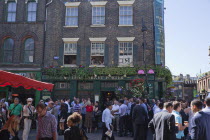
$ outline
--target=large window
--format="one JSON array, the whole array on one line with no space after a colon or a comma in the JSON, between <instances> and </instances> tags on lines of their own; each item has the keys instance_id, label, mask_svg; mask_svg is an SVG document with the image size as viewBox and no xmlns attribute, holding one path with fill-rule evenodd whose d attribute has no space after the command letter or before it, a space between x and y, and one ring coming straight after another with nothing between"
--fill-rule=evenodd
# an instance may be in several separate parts
<instances>
[{"instance_id":1,"label":"large window","mask_svg":"<svg viewBox=\"0 0 210 140\"><path fill-rule=\"evenodd\" d=\"M102 7L92 7L92 24L95 25L104 25L105 23L105 7L104 6Z\"/></svg>"},{"instance_id":2,"label":"large window","mask_svg":"<svg viewBox=\"0 0 210 140\"><path fill-rule=\"evenodd\" d=\"M8 2L7 13L7 22L15 22L16 20L16 2Z\"/></svg>"},{"instance_id":3,"label":"large window","mask_svg":"<svg viewBox=\"0 0 210 140\"><path fill-rule=\"evenodd\" d=\"M76 42L74 43L65 43L64 46L64 65L76 65L77 50L77 43Z\"/></svg>"},{"instance_id":4,"label":"large window","mask_svg":"<svg viewBox=\"0 0 210 140\"><path fill-rule=\"evenodd\" d=\"M37 7L37 3L35 2L28 2L27 9L27 21L32 22L36 21L36 15Z\"/></svg>"},{"instance_id":5,"label":"large window","mask_svg":"<svg viewBox=\"0 0 210 140\"><path fill-rule=\"evenodd\" d=\"M119 64L120 66L127 65L133 65L133 43L131 42L119 42Z\"/></svg>"},{"instance_id":6,"label":"large window","mask_svg":"<svg viewBox=\"0 0 210 140\"><path fill-rule=\"evenodd\" d=\"M25 40L24 47L24 63L33 63L34 61L34 40L32 38L28 38Z\"/></svg>"},{"instance_id":7,"label":"large window","mask_svg":"<svg viewBox=\"0 0 210 140\"><path fill-rule=\"evenodd\" d=\"M3 62L6 63L12 63L13 59L13 54L14 44L14 40L10 38L8 38L4 40L3 51Z\"/></svg>"},{"instance_id":8,"label":"large window","mask_svg":"<svg viewBox=\"0 0 210 140\"><path fill-rule=\"evenodd\" d=\"M131 6L120 6L119 9L119 25L132 25L133 23L133 7Z\"/></svg>"},{"instance_id":9,"label":"large window","mask_svg":"<svg viewBox=\"0 0 210 140\"><path fill-rule=\"evenodd\" d=\"M65 25L68 26L78 26L78 7L66 7L66 21Z\"/></svg>"},{"instance_id":10,"label":"large window","mask_svg":"<svg viewBox=\"0 0 210 140\"><path fill-rule=\"evenodd\" d=\"M104 56L105 44L102 42L92 42L91 45L91 65L104 65Z\"/></svg>"}]
</instances>

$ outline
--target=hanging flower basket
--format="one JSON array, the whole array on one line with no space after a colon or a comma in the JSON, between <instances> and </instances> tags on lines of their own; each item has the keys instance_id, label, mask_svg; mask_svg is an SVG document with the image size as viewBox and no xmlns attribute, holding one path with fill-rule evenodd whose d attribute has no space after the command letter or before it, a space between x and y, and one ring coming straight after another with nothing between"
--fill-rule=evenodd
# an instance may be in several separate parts
<instances>
[{"instance_id":1,"label":"hanging flower basket","mask_svg":"<svg viewBox=\"0 0 210 140\"><path fill-rule=\"evenodd\" d=\"M135 97L141 97L143 95L144 89L144 79L138 78L140 79L135 79L130 82L131 91Z\"/></svg>"}]
</instances>

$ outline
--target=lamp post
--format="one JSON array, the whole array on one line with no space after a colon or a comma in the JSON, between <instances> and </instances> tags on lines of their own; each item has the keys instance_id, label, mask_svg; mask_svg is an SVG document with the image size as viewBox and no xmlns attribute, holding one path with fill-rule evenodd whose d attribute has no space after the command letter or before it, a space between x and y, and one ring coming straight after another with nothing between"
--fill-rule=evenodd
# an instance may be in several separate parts
<instances>
[{"instance_id":1,"label":"lamp post","mask_svg":"<svg viewBox=\"0 0 210 140\"><path fill-rule=\"evenodd\" d=\"M143 59L145 71L145 75L146 89L148 95L149 93L149 89L147 75L147 69L146 71L147 68L145 56L145 50L146 46L145 35L146 31L148 30L144 22L143 17L142 19L142 29L141 30L143 34L143 44L142 42L143 50Z\"/></svg>"},{"instance_id":2,"label":"lamp post","mask_svg":"<svg viewBox=\"0 0 210 140\"><path fill-rule=\"evenodd\" d=\"M209 57L210 55L210 45L209 47Z\"/></svg>"}]
</instances>

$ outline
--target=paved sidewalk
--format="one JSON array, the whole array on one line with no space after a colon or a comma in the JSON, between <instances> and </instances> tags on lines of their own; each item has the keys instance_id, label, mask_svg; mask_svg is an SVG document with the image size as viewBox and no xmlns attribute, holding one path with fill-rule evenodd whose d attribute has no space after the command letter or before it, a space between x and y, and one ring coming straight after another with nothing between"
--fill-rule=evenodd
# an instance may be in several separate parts
<instances>
[{"instance_id":1,"label":"paved sidewalk","mask_svg":"<svg viewBox=\"0 0 210 140\"><path fill-rule=\"evenodd\" d=\"M87 137L88 135L89 140L101 140L101 134L102 134L101 130L99 130L95 133L87 133ZM31 130L28 140L35 140L36 138L36 130ZM119 137L115 136L115 140L131 140L134 138L130 137ZM19 138L22 139L22 129L19 133ZM58 139L59 140L64 140L64 137L63 136L59 136Z\"/></svg>"},{"instance_id":2,"label":"paved sidewalk","mask_svg":"<svg viewBox=\"0 0 210 140\"><path fill-rule=\"evenodd\" d=\"M101 140L101 136L102 134L101 130L99 130L95 133L87 133L87 135L89 139L90 140ZM28 140L36 140L36 130L31 130ZM127 137L119 137L115 135L115 140L133 140L133 138L129 136ZM148 132L148 139L146 140L152 140L152 136L151 132ZM22 139L22 129L19 133L19 138ZM63 136L59 136L58 139L59 140L64 140L64 137Z\"/></svg>"}]
</instances>

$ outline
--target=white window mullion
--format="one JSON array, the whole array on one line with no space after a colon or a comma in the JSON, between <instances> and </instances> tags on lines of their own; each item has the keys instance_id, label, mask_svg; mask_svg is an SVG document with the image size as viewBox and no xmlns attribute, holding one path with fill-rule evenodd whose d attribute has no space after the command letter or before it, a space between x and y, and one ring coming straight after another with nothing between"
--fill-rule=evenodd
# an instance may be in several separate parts
<instances>
[{"instance_id":1,"label":"white window mullion","mask_svg":"<svg viewBox=\"0 0 210 140\"><path fill-rule=\"evenodd\" d=\"M132 25L133 23L133 10L132 6L120 6L119 9L119 25Z\"/></svg>"},{"instance_id":2,"label":"white window mullion","mask_svg":"<svg viewBox=\"0 0 210 140\"><path fill-rule=\"evenodd\" d=\"M66 7L66 21L65 25L68 26L78 26L78 7Z\"/></svg>"},{"instance_id":3,"label":"white window mullion","mask_svg":"<svg viewBox=\"0 0 210 140\"><path fill-rule=\"evenodd\" d=\"M133 43L131 42L119 42L119 65L123 66L128 65L132 65L133 63Z\"/></svg>"},{"instance_id":4,"label":"white window mullion","mask_svg":"<svg viewBox=\"0 0 210 140\"><path fill-rule=\"evenodd\" d=\"M105 23L105 15L104 15L101 13L105 13L105 7L98 7L94 6L93 8L92 6L92 24L95 25L104 25Z\"/></svg>"}]
</instances>

